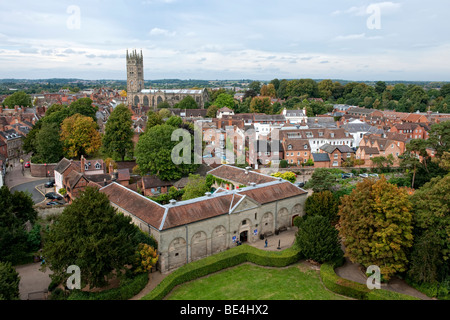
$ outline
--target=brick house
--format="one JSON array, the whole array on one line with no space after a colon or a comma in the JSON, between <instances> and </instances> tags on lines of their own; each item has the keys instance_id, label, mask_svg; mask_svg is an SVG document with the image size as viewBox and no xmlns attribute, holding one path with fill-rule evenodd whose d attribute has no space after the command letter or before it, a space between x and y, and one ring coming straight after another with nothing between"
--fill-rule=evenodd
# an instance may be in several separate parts
<instances>
[{"instance_id":1,"label":"brick house","mask_svg":"<svg viewBox=\"0 0 450 320\"><path fill-rule=\"evenodd\" d=\"M351 158L351 156L355 154L355 152L353 149L346 145L334 145L326 144L319 148L320 149L319 153L325 153L329 155L330 167L341 167L343 162Z\"/></svg>"},{"instance_id":2,"label":"brick house","mask_svg":"<svg viewBox=\"0 0 450 320\"><path fill-rule=\"evenodd\" d=\"M288 163L289 165L294 166L301 166L302 163L306 163L311 157L311 148L308 139L284 139L282 143L284 154L284 158Z\"/></svg>"}]
</instances>

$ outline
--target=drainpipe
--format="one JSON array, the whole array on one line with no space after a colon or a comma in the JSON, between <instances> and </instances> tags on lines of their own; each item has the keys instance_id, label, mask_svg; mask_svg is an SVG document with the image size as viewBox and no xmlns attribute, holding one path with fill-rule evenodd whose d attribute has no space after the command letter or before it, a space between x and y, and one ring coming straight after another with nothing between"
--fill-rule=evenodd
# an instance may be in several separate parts
<instances>
[{"instance_id":1,"label":"drainpipe","mask_svg":"<svg viewBox=\"0 0 450 320\"><path fill-rule=\"evenodd\" d=\"M190 263L189 262L189 246L188 235L188 231L187 224L185 224L186 236L186 264Z\"/></svg>"}]
</instances>

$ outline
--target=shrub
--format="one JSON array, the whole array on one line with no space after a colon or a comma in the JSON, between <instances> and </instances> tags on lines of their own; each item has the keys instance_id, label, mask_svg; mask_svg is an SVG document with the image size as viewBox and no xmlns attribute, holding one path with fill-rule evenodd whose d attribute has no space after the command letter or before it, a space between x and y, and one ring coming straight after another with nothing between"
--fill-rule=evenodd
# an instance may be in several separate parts
<instances>
[{"instance_id":1,"label":"shrub","mask_svg":"<svg viewBox=\"0 0 450 320\"><path fill-rule=\"evenodd\" d=\"M69 294L68 300L127 300L133 297L137 294L144 289L148 282L148 273L142 273L132 278L127 278L121 282L120 287L100 292L86 292L79 290L74 291Z\"/></svg>"},{"instance_id":2,"label":"shrub","mask_svg":"<svg viewBox=\"0 0 450 320\"><path fill-rule=\"evenodd\" d=\"M287 160L281 160L279 165L281 169L282 168L286 168L288 167L288 163Z\"/></svg>"}]
</instances>

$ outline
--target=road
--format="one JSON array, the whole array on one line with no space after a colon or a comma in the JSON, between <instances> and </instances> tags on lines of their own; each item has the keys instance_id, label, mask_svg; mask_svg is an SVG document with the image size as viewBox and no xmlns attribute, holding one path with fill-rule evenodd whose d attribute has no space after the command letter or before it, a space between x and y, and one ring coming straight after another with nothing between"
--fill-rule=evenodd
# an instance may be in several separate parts
<instances>
[{"instance_id":1,"label":"road","mask_svg":"<svg viewBox=\"0 0 450 320\"><path fill-rule=\"evenodd\" d=\"M18 191L27 191L32 195L32 199L35 204L42 202L45 198L35 187L38 185L41 185L48 181L48 179L42 179L40 180L32 181L24 183L21 184L11 188L11 192ZM48 191L53 191L53 188L49 188Z\"/></svg>"}]
</instances>

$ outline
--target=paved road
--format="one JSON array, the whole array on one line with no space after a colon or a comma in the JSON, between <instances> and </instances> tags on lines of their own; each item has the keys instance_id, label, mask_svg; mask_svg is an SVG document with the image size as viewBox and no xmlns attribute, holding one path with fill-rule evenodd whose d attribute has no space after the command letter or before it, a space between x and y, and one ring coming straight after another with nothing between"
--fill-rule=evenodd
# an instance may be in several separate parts
<instances>
[{"instance_id":1,"label":"paved road","mask_svg":"<svg viewBox=\"0 0 450 320\"><path fill-rule=\"evenodd\" d=\"M18 191L28 191L32 196L33 202L36 204L41 202L46 199L45 198L35 187L39 185L41 185L48 181L48 179L40 179L42 180L38 180L24 183L11 188L11 192ZM48 192L53 191L53 187L47 190L50 191Z\"/></svg>"}]
</instances>

